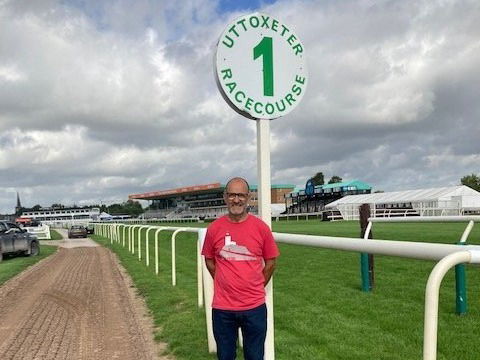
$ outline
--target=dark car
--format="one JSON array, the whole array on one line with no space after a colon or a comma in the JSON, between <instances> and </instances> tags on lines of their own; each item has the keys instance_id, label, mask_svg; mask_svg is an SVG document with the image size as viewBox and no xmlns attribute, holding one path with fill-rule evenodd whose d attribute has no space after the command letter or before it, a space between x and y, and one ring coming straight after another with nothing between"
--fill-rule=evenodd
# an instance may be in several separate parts
<instances>
[{"instance_id":1,"label":"dark car","mask_svg":"<svg viewBox=\"0 0 480 360\"><path fill-rule=\"evenodd\" d=\"M40 252L39 242L36 236L27 232L25 229L22 229L15 224L7 221L0 221L0 261L2 261L4 254L13 254L18 253L36 257Z\"/></svg>"},{"instance_id":2,"label":"dark car","mask_svg":"<svg viewBox=\"0 0 480 360\"><path fill-rule=\"evenodd\" d=\"M71 226L68 232L68 238L73 238L78 237L83 238L87 237L87 229L82 225L75 225Z\"/></svg>"},{"instance_id":3,"label":"dark car","mask_svg":"<svg viewBox=\"0 0 480 360\"><path fill-rule=\"evenodd\" d=\"M86 226L87 234L94 234L94 226L93 224L89 224Z\"/></svg>"}]
</instances>

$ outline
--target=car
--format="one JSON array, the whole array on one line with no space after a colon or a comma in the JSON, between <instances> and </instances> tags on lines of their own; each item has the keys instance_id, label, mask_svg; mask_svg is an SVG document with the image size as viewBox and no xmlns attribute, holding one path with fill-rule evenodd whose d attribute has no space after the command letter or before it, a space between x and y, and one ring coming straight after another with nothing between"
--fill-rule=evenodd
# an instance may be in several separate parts
<instances>
[{"instance_id":1,"label":"car","mask_svg":"<svg viewBox=\"0 0 480 360\"><path fill-rule=\"evenodd\" d=\"M5 254L22 254L30 256L35 256L40 254L40 247L38 239L35 235L29 233L12 222L4 221L0 221L0 261L2 261Z\"/></svg>"},{"instance_id":2,"label":"car","mask_svg":"<svg viewBox=\"0 0 480 360\"><path fill-rule=\"evenodd\" d=\"M94 234L94 226L93 224L89 224L86 226L87 234Z\"/></svg>"},{"instance_id":3,"label":"car","mask_svg":"<svg viewBox=\"0 0 480 360\"><path fill-rule=\"evenodd\" d=\"M82 225L74 225L72 226L71 226L68 232L68 239L78 237L83 238L87 237L87 229Z\"/></svg>"}]
</instances>

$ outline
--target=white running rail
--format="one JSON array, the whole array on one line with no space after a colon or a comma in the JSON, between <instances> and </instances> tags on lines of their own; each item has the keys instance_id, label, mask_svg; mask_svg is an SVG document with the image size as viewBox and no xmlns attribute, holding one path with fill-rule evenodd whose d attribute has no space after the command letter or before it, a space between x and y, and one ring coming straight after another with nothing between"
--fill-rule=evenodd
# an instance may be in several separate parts
<instances>
[{"instance_id":1,"label":"white running rail","mask_svg":"<svg viewBox=\"0 0 480 360\"><path fill-rule=\"evenodd\" d=\"M438 304L440 283L449 269L457 264L462 263L480 264L480 246L472 245L461 246L461 252L457 245L386 240L365 241L364 239L279 233L274 233L274 237L277 242L316 247L331 249L400 257L407 258L439 261L432 271L428 280L426 288L425 307L424 340L423 360L436 360L437 344L438 312ZM213 335L211 320L211 301L213 297L213 283L203 260L201 272L197 261L197 279L203 279L203 290L200 283L198 293L202 292L205 301L208 343L209 352L217 351ZM178 227L165 227L153 226L157 229L155 239L155 248L158 253L158 233L163 230L168 230L178 234L177 230L197 232L198 236L197 249L197 260L205 237L206 229ZM119 234L120 224L113 224L95 223L95 233L104 236L108 234L112 235L113 228ZM116 236L115 241L120 243L120 237ZM132 248L135 238L129 238L132 243ZM140 225L124 225L130 227ZM172 251L172 260L175 255ZM176 248L172 244L172 250ZM398 221L398 217L393 221Z\"/></svg>"}]
</instances>

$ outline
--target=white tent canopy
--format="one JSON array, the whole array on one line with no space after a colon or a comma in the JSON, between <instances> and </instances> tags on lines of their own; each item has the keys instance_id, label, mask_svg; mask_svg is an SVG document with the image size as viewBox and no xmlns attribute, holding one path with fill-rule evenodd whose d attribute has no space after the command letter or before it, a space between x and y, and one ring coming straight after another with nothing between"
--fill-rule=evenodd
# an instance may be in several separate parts
<instances>
[{"instance_id":1,"label":"white tent canopy","mask_svg":"<svg viewBox=\"0 0 480 360\"><path fill-rule=\"evenodd\" d=\"M476 212L480 211L480 193L466 186L457 186L411 190L346 196L327 205L325 209L336 210L340 211L343 218L351 220L358 219L358 207L362 204L370 204L374 216L378 215L383 216L388 216L387 212L391 215L398 215L402 212L407 215L431 216L454 215L463 215L467 213ZM409 213L405 211L409 209Z\"/></svg>"},{"instance_id":2,"label":"white tent canopy","mask_svg":"<svg viewBox=\"0 0 480 360\"><path fill-rule=\"evenodd\" d=\"M102 220L112 220L113 218L113 216L105 212L103 212L99 215L99 219Z\"/></svg>"}]
</instances>

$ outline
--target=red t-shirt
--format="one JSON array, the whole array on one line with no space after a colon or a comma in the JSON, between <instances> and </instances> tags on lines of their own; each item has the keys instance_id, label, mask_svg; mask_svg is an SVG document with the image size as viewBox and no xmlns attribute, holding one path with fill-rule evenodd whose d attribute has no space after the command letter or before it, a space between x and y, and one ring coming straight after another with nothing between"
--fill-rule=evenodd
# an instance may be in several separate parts
<instances>
[{"instance_id":1,"label":"red t-shirt","mask_svg":"<svg viewBox=\"0 0 480 360\"><path fill-rule=\"evenodd\" d=\"M263 221L252 215L248 215L244 221L239 223L231 222L228 216L223 216L212 223L208 228L202 252L205 258L215 258L214 297L212 307L223 310L247 310L257 307L265 302L265 295L263 269L264 265L263 260L279 257L279 251L270 229Z\"/></svg>"}]
</instances>

